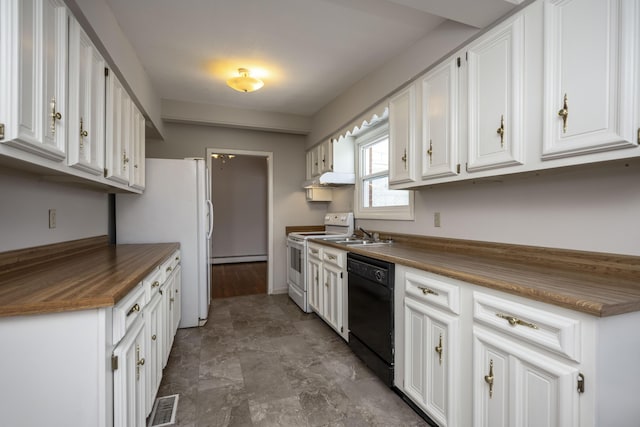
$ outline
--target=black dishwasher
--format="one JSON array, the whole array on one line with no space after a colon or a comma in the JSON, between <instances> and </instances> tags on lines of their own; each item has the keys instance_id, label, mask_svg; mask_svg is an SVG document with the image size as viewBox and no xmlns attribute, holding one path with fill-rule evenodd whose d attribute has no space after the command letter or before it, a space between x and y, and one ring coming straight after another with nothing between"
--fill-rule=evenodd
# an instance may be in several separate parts
<instances>
[{"instance_id":1,"label":"black dishwasher","mask_svg":"<svg viewBox=\"0 0 640 427\"><path fill-rule=\"evenodd\" d=\"M389 386L393 386L394 352L394 285L395 264L352 253L348 253L347 258L348 282L348 303L349 345L356 355Z\"/></svg>"}]
</instances>

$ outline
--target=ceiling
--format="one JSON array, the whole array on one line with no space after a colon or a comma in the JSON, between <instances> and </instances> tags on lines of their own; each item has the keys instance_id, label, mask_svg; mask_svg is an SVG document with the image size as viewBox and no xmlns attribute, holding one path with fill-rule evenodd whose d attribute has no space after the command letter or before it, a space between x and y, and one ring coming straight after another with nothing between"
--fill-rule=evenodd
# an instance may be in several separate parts
<instances>
[{"instance_id":1,"label":"ceiling","mask_svg":"<svg viewBox=\"0 0 640 427\"><path fill-rule=\"evenodd\" d=\"M180 0L107 0L125 35L129 39L160 97L166 99L310 116L363 77L406 49L447 19L482 28L507 12L522 0ZM264 88L254 93L239 93L226 86L226 79L235 76L239 67L248 68L265 82Z\"/></svg>"}]
</instances>

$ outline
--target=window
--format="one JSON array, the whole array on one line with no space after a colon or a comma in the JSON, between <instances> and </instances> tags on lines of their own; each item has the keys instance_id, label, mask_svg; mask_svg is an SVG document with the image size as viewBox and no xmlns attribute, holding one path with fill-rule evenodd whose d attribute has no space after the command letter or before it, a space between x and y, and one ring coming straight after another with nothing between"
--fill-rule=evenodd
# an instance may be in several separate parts
<instances>
[{"instance_id":1,"label":"window","mask_svg":"<svg viewBox=\"0 0 640 427\"><path fill-rule=\"evenodd\" d=\"M389 163L389 147L388 126L386 122L358 135L355 140L356 154L356 169L355 214L357 218L378 219L413 219L413 193L406 190L393 190L388 188Z\"/></svg>"}]
</instances>

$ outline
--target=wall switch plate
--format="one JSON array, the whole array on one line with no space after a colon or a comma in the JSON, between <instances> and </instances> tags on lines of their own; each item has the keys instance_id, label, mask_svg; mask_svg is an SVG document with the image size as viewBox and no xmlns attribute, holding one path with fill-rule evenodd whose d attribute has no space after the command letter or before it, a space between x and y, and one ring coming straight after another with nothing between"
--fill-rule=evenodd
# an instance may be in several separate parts
<instances>
[{"instance_id":1,"label":"wall switch plate","mask_svg":"<svg viewBox=\"0 0 640 427\"><path fill-rule=\"evenodd\" d=\"M434 215L434 227L440 227L441 225L441 216L440 212L435 212Z\"/></svg>"},{"instance_id":2,"label":"wall switch plate","mask_svg":"<svg viewBox=\"0 0 640 427\"><path fill-rule=\"evenodd\" d=\"M49 228L51 229L55 229L56 227L56 209L49 209Z\"/></svg>"}]
</instances>

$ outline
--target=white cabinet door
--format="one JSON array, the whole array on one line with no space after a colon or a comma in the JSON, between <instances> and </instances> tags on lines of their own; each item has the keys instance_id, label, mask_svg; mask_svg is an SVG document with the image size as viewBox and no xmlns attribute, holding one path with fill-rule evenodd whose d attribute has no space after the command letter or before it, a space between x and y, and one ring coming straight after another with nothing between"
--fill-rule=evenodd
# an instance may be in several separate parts
<instances>
[{"instance_id":1,"label":"white cabinet door","mask_svg":"<svg viewBox=\"0 0 640 427\"><path fill-rule=\"evenodd\" d=\"M422 177L426 179L456 175L458 171L458 85L458 73L457 58L452 58L427 73L422 80L422 151L420 155L422 159Z\"/></svg>"},{"instance_id":2,"label":"white cabinet door","mask_svg":"<svg viewBox=\"0 0 640 427\"><path fill-rule=\"evenodd\" d=\"M132 114L131 113L132 103L125 89L119 81L112 71L108 71L107 79L106 120L106 139L105 143L106 147L105 151L106 157L106 169L105 176L109 179L124 184L129 184L130 144L132 136L131 127Z\"/></svg>"},{"instance_id":3,"label":"white cabinet door","mask_svg":"<svg viewBox=\"0 0 640 427\"><path fill-rule=\"evenodd\" d=\"M458 333L458 317L449 315L408 298L405 298L405 341L404 392L435 421L441 426L456 426L458 394L455 377L457 368L456 362L459 358Z\"/></svg>"},{"instance_id":4,"label":"white cabinet door","mask_svg":"<svg viewBox=\"0 0 640 427\"><path fill-rule=\"evenodd\" d=\"M414 158L416 142L417 127L416 118L416 85L411 85L392 97L389 101L389 184L411 182L416 180L415 171L416 170Z\"/></svg>"},{"instance_id":5,"label":"white cabinet door","mask_svg":"<svg viewBox=\"0 0 640 427\"><path fill-rule=\"evenodd\" d=\"M342 316L343 312L343 273L341 269L331 264L324 262L322 274L324 285L323 312L323 316L326 322L338 332L342 334L343 320Z\"/></svg>"},{"instance_id":6,"label":"white cabinet door","mask_svg":"<svg viewBox=\"0 0 640 427\"><path fill-rule=\"evenodd\" d=\"M68 33L67 26L68 14L63 2L59 0L6 0L1 3L0 23L2 58L0 69L2 76L0 90L0 124L4 126L4 138L0 138L2 142L48 159L59 161L66 159L67 103L67 47Z\"/></svg>"},{"instance_id":7,"label":"white cabinet door","mask_svg":"<svg viewBox=\"0 0 640 427\"><path fill-rule=\"evenodd\" d=\"M145 417L151 412L162 377L162 330L161 332L163 318L161 314L162 310L162 296L157 292L150 302L145 308L144 316L147 340L147 348L145 365L147 370L146 372L147 384L145 404Z\"/></svg>"},{"instance_id":8,"label":"white cabinet door","mask_svg":"<svg viewBox=\"0 0 640 427\"><path fill-rule=\"evenodd\" d=\"M640 7L637 1L617 0L546 0L544 4L544 49L545 79L544 130L543 159L572 156L614 149L637 146L638 142L637 127L639 87L637 83Z\"/></svg>"},{"instance_id":9,"label":"white cabinet door","mask_svg":"<svg viewBox=\"0 0 640 427\"><path fill-rule=\"evenodd\" d=\"M471 172L522 164L524 160L523 127L524 25L524 14L520 14L496 27L473 42L467 49L468 117L468 155L467 170Z\"/></svg>"},{"instance_id":10,"label":"white cabinet door","mask_svg":"<svg viewBox=\"0 0 640 427\"><path fill-rule=\"evenodd\" d=\"M104 163L105 75L105 64L104 60L89 38L72 16L69 23L69 88L68 165L96 175L102 175L104 171Z\"/></svg>"},{"instance_id":11,"label":"white cabinet door","mask_svg":"<svg viewBox=\"0 0 640 427\"><path fill-rule=\"evenodd\" d=\"M144 426L146 415L145 407L146 375L145 361L146 351L146 344L144 322L141 315L130 328L124 337L116 347L113 354L117 359L118 366L114 373L114 427Z\"/></svg>"},{"instance_id":12,"label":"white cabinet door","mask_svg":"<svg viewBox=\"0 0 640 427\"><path fill-rule=\"evenodd\" d=\"M169 355L173 342L173 336L171 333L171 326L173 317L172 304L170 303L170 299L173 293L173 284L172 277L174 276L169 275L160 289L160 293L162 297L162 307L161 311L162 321L161 331L162 335L162 366L165 367L168 361Z\"/></svg>"},{"instance_id":13,"label":"white cabinet door","mask_svg":"<svg viewBox=\"0 0 640 427\"><path fill-rule=\"evenodd\" d=\"M144 117L135 105L132 102L131 109L131 160L130 162L132 166L130 169L130 186L140 190L144 189L145 185L145 121Z\"/></svg>"},{"instance_id":14,"label":"white cabinet door","mask_svg":"<svg viewBox=\"0 0 640 427\"><path fill-rule=\"evenodd\" d=\"M556 360L505 337L474 326L473 330L474 342L473 346L474 366L473 391L474 397L474 427L505 427L533 426L540 427L578 427L579 423L578 409L579 405L578 393L576 386L579 372L577 367Z\"/></svg>"},{"instance_id":15,"label":"white cabinet door","mask_svg":"<svg viewBox=\"0 0 640 427\"><path fill-rule=\"evenodd\" d=\"M181 281L181 265L177 265L174 269L172 275L173 289L173 293L172 300L169 301L172 303L172 308L171 331L172 337L174 337L177 331L181 317L181 298L182 294Z\"/></svg>"},{"instance_id":16,"label":"white cabinet door","mask_svg":"<svg viewBox=\"0 0 640 427\"><path fill-rule=\"evenodd\" d=\"M307 289L310 308L318 314L322 313L323 306L322 263L320 259L316 259L312 257L308 257L307 264Z\"/></svg>"}]
</instances>

